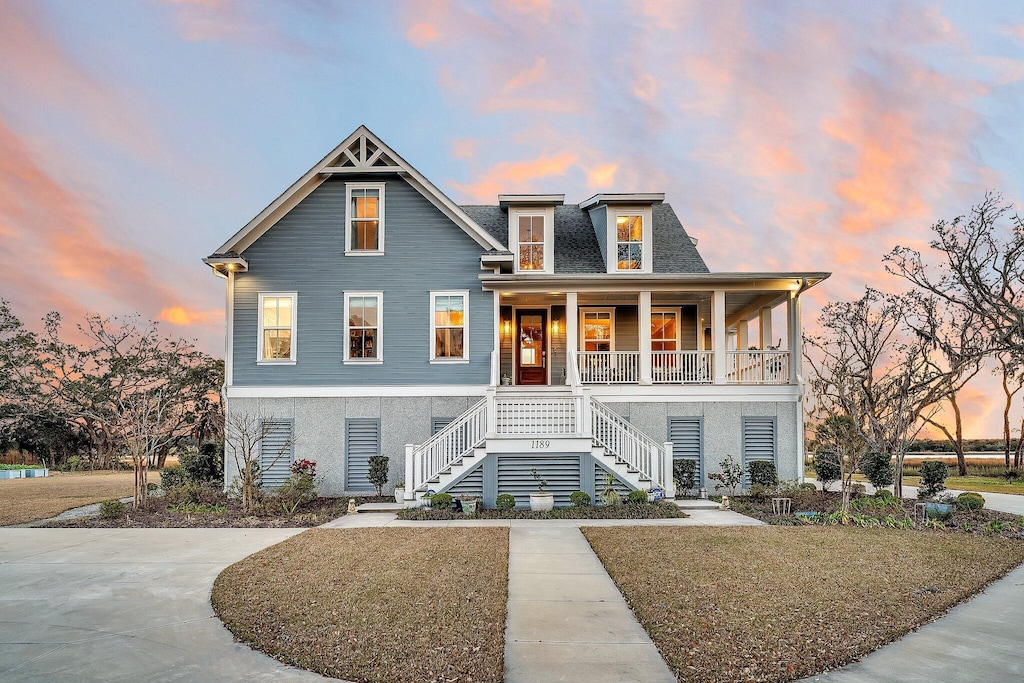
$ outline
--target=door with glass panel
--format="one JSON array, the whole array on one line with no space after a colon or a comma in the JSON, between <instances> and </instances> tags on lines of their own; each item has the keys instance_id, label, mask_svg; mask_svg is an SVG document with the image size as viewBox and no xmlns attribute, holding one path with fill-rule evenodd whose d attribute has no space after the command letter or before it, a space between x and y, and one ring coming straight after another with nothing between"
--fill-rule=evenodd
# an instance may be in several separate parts
<instances>
[{"instance_id":1,"label":"door with glass panel","mask_svg":"<svg viewBox=\"0 0 1024 683\"><path fill-rule=\"evenodd\" d=\"M515 341L516 385L547 385L547 347L546 340L548 310L531 310L521 309L516 311L516 324L517 336Z\"/></svg>"}]
</instances>

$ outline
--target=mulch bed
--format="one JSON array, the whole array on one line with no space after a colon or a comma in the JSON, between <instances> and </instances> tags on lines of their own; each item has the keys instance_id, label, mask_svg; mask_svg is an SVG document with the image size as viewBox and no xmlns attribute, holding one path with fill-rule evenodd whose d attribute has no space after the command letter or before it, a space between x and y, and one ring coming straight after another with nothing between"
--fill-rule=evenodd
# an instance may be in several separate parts
<instances>
[{"instance_id":1,"label":"mulch bed","mask_svg":"<svg viewBox=\"0 0 1024 683\"><path fill-rule=\"evenodd\" d=\"M499 528L420 529L373 528L340 530L314 529L251 556L225 569L215 581L212 596L213 609L237 638L283 662L329 676L358 682L371 681L453 681L502 682L508 570L508 530Z\"/></svg>"},{"instance_id":2,"label":"mulch bed","mask_svg":"<svg viewBox=\"0 0 1024 683\"><path fill-rule=\"evenodd\" d=\"M537 512L525 509L515 509L504 511L493 509L484 509L473 515L468 515L455 511L421 507L401 509L398 514L398 519L417 521L435 521L473 519L643 519L682 518L689 516L673 503L627 503L615 506L596 506L592 505L557 508L547 512Z\"/></svg>"},{"instance_id":3,"label":"mulch bed","mask_svg":"<svg viewBox=\"0 0 1024 683\"><path fill-rule=\"evenodd\" d=\"M301 507L291 517L283 513L267 514L265 509L261 514L245 514L236 503L225 498L220 502L226 509L222 512L189 512L172 510L161 498L152 497L144 508L134 510L129 503L126 515L113 518L91 517L49 523L45 526L69 528L182 528L279 527L298 528L318 526L346 514L349 498L318 498L314 501ZM393 501L393 497L372 497L368 498L356 498L357 505L367 502Z\"/></svg>"},{"instance_id":4,"label":"mulch bed","mask_svg":"<svg viewBox=\"0 0 1024 683\"><path fill-rule=\"evenodd\" d=\"M968 511L956 509L955 505L951 516L941 522L940 528L914 522L913 528L920 531L974 535L987 537L1000 536L1011 539L1024 540L1024 517L986 509ZM781 516L773 514L771 497L738 496L730 499L732 510L776 526L794 526L815 523L824 523L823 518L813 521L792 516ZM800 492L789 495L792 499L792 512L811 511L826 515L837 511L841 504L841 494L831 492ZM873 508L867 507L857 510L855 504L850 510L864 521L871 518L883 521L890 515L897 520L914 519L916 499L906 498L889 508ZM993 520L999 525L992 525Z\"/></svg>"},{"instance_id":5,"label":"mulch bed","mask_svg":"<svg viewBox=\"0 0 1024 683\"><path fill-rule=\"evenodd\" d=\"M590 527L583 531L636 615L679 680L750 681L789 681L841 667L939 616L1024 561L1024 543L1005 538L865 528L811 526L798 528Z\"/></svg>"}]
</instances>

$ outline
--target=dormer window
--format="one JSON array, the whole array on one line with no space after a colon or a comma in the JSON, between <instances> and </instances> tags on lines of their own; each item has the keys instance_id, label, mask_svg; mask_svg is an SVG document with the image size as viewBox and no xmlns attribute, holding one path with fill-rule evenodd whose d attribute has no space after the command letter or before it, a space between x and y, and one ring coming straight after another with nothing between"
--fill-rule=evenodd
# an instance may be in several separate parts
<instances>
[{"instance_id":1,"label":"dormer window","mask_svg":"<svg viewBox=\"0 0 1024 683\"><path fill-rule=\"evenodd\" d=\"M643 214L620 214L616 216L617 252L617 270L644 270L644 235Z\"/></svg>"},{"instance_id":2,"label":"dormer window","mask_svg":"<svg viewBox=\"0 0 1024 683\"><path fill-rule=\"evenodd\" d=\"M384 250L384 201L385 183L346 183L346 255L365 255L382 254Z\"/></svg>"},{"instance_id":3,"label":"dormer window","mask_svg":"<svg viewBox=\"0 0 1024 683\"><path fill-rule=\"evenodd\" d=\"M518 219L519 237L519 271L545 271L545 217L541 215L519 215Z\"/></svg>"}]
</instances>

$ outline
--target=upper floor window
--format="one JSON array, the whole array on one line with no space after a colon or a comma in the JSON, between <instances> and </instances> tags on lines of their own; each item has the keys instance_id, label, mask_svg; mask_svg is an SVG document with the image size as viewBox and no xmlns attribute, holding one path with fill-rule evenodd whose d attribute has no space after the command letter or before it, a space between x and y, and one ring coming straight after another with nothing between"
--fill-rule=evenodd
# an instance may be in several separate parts
<instances>
[{"instance_id":1,"label":"upper floor window","mask_svg":"<svg viewBox=\"0 0 1024 683\"><path fill-rule=\"evenodd\" d=\"M259 336L257 362L266 363L294 363L296 354L296 293L259 293L258 298L259 320Z\"/></svg>"},{"instance_id":2,"label":"upper floor window","mask_svg":"<svg viewBox=\"0 0 1024 683\"><path fill-rule=\"evenodd\" d=\"M616 217L617 251L617 270L642 270L644 266L643 261L644 257L643 250L644 237L643 214L621 214Z\"/></svg>"},{"instance_id":3,"label":"upper floor window","mask_svg":"<svg viewBox=\"0 0 1024 683\"><path fill-rule=\"evenodd\" d=\"M379 254L384 252L384 203L385 183L346 183L346 255Z\"/></svg>"},{"instance_id":4,"label":"upper floor window","mask_svg":"<svg viewBox=\"0 0 1024 683\"><path fill-rule=\"evenodd\" d=\"M518 259L520 271L543 271L545 267L545 221L543 215L520 215L518 219L519 241L519 252Z\"/></svg>"},{"instance_id":5,"label":"upper floor window","mask_svg":"<svg viewBox=\"0 0 1024 683\"><path fill-rule=\"evenodd\" d=\"M381 333L382 309L382 292L347 292L344 296L346 350L345 361L382 362Z\"/></svg>"},{"instance_id":6,"label":"upper floor window","mask_svg":"<svg viewBox=\"0 0 1024 683\"><path fill-rule=\"evenodd\" d=\"M468 291L459 292L432 292L430 297L431 301L431 315L432 361L449 361L468 360Z\"/></svg>"}]
</instances>

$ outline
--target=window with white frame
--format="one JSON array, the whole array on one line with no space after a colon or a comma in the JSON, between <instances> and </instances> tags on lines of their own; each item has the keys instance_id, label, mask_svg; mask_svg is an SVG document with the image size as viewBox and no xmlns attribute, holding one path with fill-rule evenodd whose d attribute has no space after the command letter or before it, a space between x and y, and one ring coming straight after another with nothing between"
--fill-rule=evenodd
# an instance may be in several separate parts
<instances>
[{"instance_id":1,"label":"window with white frame","mask_svg":"<svg viewBox=\"0 0 1024 683\"><path fill-rule=\"evenodd\" d=\"M675 309L653 309L651 315L651 351L678 351L680 342L679 331L679 311Z\"/></svg>"},{"instance_id":2,"label":"window with white frame","mask_svg":"<svg viewBox=\"0 0 1024 683\"><path fill-rule=\"evenodd\" d=\"M352 292L344 294L345 318L346 361L377 362L382 361L382 347L381 323L383 318L382 309L382 301L383 297L381 292Z\"/></svg>"},{"instance_id":3,"label":"window with white frame","mask_svg":"<svg viewBox=\"0 0 1024 683\"><path fill-rule=\"evenodd\" d=\"M621 214L616 216L617 270L643 270L644 255L643 250L644 236L643 215L639 213Z\"/></svg>"},{"instance_id":4,"label":"window with white frame","mask_svg":"<svg viewBox=\"0 0 1024 683\"><path fill-rule=\"evenodd\" d=\"M453 361L468 360L469 356L468 321L468 291L457 291L455 292L431 292L430 298L431 308L431 338L432 342L431 361Z\"/></svg>"},{"instance_id":5,"label":"window with white frame","mask_svg":"<svg viewBox=\"0 0 1024 683\"><path fill-rule=\"evenodd\" d=\"M259 320L259 335L257 361L263 363L295 363L296 323L296 293L259 293L258 298Z\"/></svg>"},{"instance_id":6,"label":"window with white frame","mask_svg":"<svg viewBox=\"0 0 1024 683\"><path fill-rule=\"evenodd\" d=\"M614 309L593 309L581 311L581 328L583 332L583 351L614 351Z\"/></svg>"},{"instance_id":7,"label":"window with white frame","mask_svg":"<svg viewBox=\"0 0 1024 683\"><path fill-rule=\"evenodd\" d=\"M543 271L545 267L545 215L518 215L518 242L519 246L518 267L519 271Z\"/></svg>"},{"instance_id":8,"label":"window with white frame","mask_svg":"<svg viewBox=\"0 0 1024 683\"><path fill-rule=\"evenodd\" d=\"M385 183L346 183L346 254L352 255L384 253L384 201Z\"/></svg>"}]
</instances>

